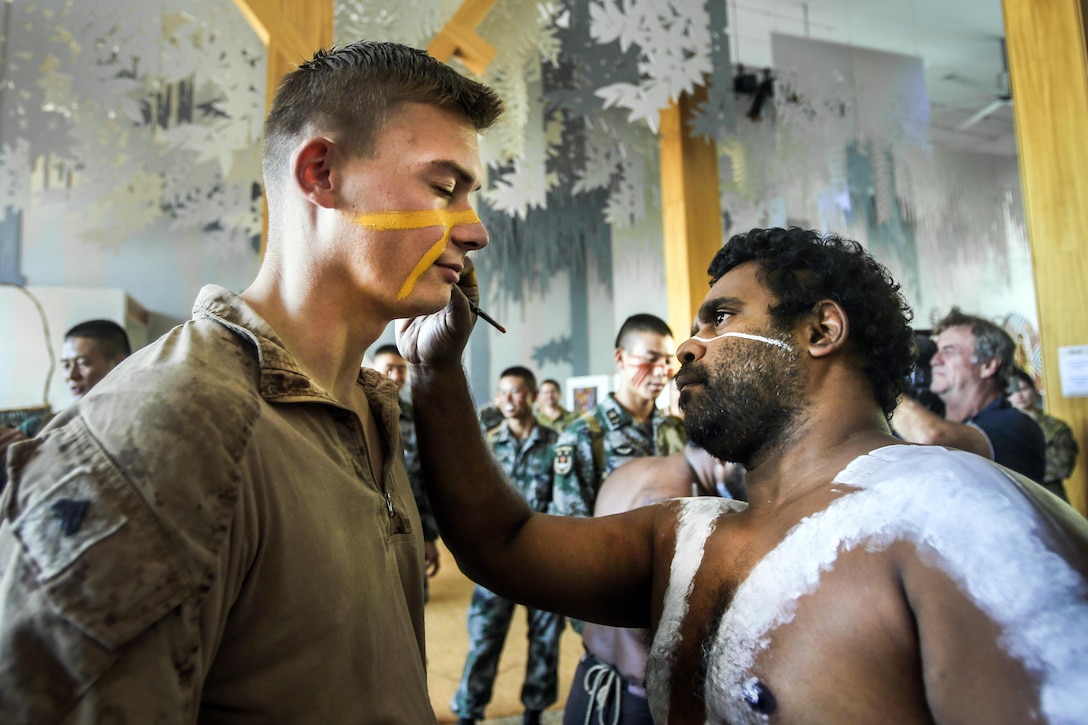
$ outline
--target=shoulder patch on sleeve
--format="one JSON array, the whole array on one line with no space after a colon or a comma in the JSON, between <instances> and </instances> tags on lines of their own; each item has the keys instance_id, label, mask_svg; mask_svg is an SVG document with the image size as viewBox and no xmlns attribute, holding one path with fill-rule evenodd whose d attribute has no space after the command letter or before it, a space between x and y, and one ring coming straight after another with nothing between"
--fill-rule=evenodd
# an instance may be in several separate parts
<instances>
[{"instance_id":1,"label":"shoulder patch on sleeve","mask_svg":"<svg viewBox=\"0 0 1088 725\"><path fill-rule=\"evenodd\" d=\"M10 523L23 549L24 556L52 608L84 633L111 650L121 647L187 598L194 588L194 579L144 499L93 442L78 420L38 441L40 456L26 456L14 470L13 482L25 494Z\"/></svg>"}]
</instances>

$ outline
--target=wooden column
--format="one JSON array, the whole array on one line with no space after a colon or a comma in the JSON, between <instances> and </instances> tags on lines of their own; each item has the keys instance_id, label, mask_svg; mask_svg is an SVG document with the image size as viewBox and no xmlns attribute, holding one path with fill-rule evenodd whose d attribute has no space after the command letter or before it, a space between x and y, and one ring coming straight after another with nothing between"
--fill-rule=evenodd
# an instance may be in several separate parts
<instances>
[{"instance_id":1,"label":"wooden column","mask_svg":"<svg viewBox=\"0 0 1088 725\"><path fill-rule=\"evenodd\" d=\"M666 277L668 300L668 320L678 344L689 336L694 315L709 289L706 269L723 241L716 144L703 138L692 137L688 123L694 110L706 97L706 87L700 87L691 95L685 94L660 113L660 156Z\"/></svg>"},{"instance_id":2,"label":"wooden column","mask_svg":"<svg viewBox=\"0 0 1088 725\"><path fill-rule=\"evenodd\" d=\"M427 48L428 53L438 60L445 63L455 56L478 76L482 77L496 53L496 49L477 34L476 28L494 5L497 0L465 0L450 19L436 35Z\"/></svg>"},{"instance_id":3,"label":"wooden column","mask_svg":"<svg viewBox=\"0 0 1088 725\"><path fill-rule=\"evenodd\" d=\"M291 0L234 0L235 4L267 48L266 99L266 110L270 107L282 77L302 62L312 57L316 50L330 47L333 42L333 0L308 0L304 3ZM267 242L267 206L263 211L261 249L262 258Z\"/></svg>"},{"instance_id":4,"label":"wooden column","mask_svg":"<svg viewBox=\"0 0 1088 725\"><path fill-rule=\"evenodd\" d=\"M1088 13L1088 0L1003 0L1014 113L1027 224L1032 253L1043 356L1047 412L1071 424L1081 449L1080 464L1066 484L1072 504L1083 514L1088 514L1088 397L1062 397L1058 349L1065 346L1088 345L1088 312L1085 308L1085 292L1088 288L1088 77L1085 18Z\"/></svg>"}]
</instances>

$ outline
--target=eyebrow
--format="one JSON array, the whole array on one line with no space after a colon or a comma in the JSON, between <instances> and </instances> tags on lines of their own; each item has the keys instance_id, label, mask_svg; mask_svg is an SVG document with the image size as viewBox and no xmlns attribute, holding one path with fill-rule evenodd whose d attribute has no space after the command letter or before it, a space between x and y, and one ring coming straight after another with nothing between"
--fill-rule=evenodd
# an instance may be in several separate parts
<instances>
[{"instance_id":1,"label":"eyebrow","mask_svg":"<svg viewBox=\"0 0 1088 725\"><path fill-rule=\"evenodd\" d=\"M739 298L728 296L714 298L706 301L701 305L696 316L696 319L692 326L691 334L694 335L698 332L698 323L702 321L708 321L713 318L714 312L719 308L724 306L734 308L742 307L743 303Z\"/></svg>"},{"instance_id":2,"label":"eyebrow","mask_svg":"<svg viewBox=\"0 0 1088 725\"><path fill-rule=\"evenodd\" d=\"M478 191L481 187L481 183L474 174L459 164L451 160L434 160L429 163L429 167L433 169L440 170L452 173L459 178L461 182L471 187L471 191Z\"/></svg>"}]
</instances>

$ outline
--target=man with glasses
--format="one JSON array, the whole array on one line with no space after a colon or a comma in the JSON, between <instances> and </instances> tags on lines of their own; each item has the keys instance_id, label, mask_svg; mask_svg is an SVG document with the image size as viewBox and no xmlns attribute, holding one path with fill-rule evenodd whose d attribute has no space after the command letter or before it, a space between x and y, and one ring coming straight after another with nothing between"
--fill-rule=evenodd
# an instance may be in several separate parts
<instances>
[{"instance_id":1,"label":"man with glasses","mask_svg":"<svg viewBox=\"0 0 1088 725\"><path fill-rule=\"evenodd\" d=\"M555 481L552 513L571 516L591 516L598 490L606 477L621 465L635 458L650 456L664 456L683 451L687 439L682 420L656 409L655 401L669 383L675 358L675 345L671 330L663 320L651 314L636 314L628 318L621 327L616 339L614 355L619 387L603 401L564 430L555 448Z\"/></svg>"}]
</instances>

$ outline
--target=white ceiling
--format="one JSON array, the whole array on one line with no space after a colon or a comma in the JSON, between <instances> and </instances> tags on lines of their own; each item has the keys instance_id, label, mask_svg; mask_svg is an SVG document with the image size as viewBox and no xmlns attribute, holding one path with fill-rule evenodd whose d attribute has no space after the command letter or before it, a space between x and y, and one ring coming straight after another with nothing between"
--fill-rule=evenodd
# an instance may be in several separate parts
<instances>
[{"instance_id":1,"label":"white ceiling","mask_svg":"<svg viewBox=\"0 0 1088 725\"><path fill-rule=\"evenodd\" d=\"M1001 40L1004 36L1001 0L773 0L726 0L729 13L733 61L754 68L772 67L770 34L775 32L920 57L923 62L931 111L931 138L935 145L980 152L1016 155L1011 103L996 105L994 111L964 130L956 128L996 100L1001 88L999 79L1003 70Z\"/></svg>"}]
</instances>

